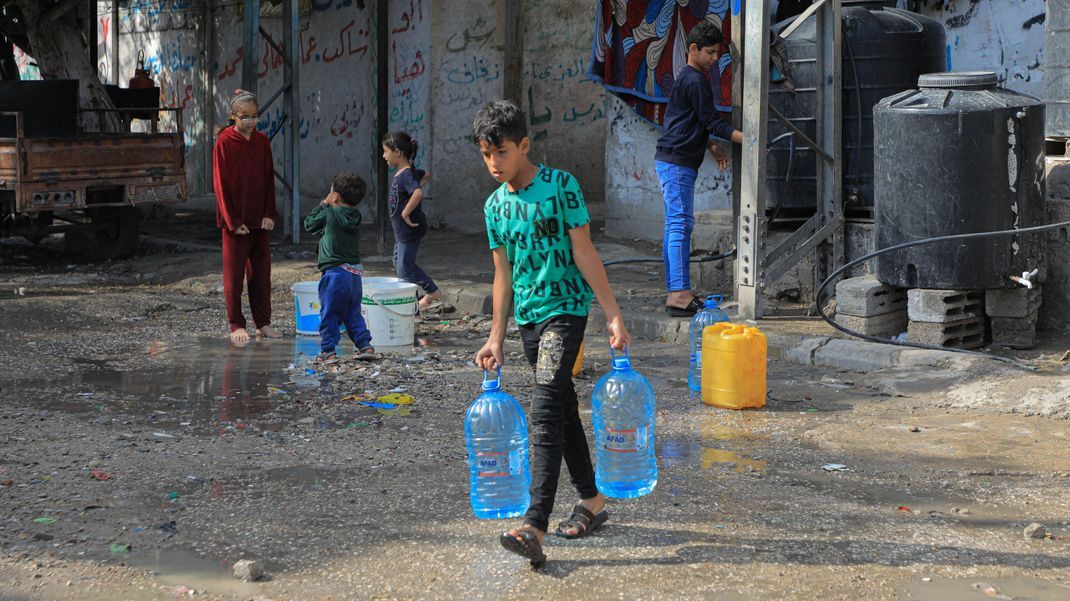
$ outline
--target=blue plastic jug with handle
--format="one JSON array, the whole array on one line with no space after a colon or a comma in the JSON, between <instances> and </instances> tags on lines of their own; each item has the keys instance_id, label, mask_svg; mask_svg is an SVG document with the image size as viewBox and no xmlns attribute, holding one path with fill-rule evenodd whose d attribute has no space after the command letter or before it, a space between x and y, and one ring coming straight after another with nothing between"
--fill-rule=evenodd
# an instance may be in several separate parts
<instances>
[{"instance_id":1,"label":"blue plastic jug with handle","mask_svg":"<svg viewBox=\"0 0 1070 601\"><path fill-rule=\"evenodd\" d=\"M530 477L528 453L528 434L526 418L523 408L515 398L501 390L501 372L499 368L493 378L485 371L482 392L470 405L465 416L465 433L470 472L470 499L473 512L477 518L490 519L517 517L525 513L530 503Z\"/></svg>"},{"instance_id":2,"label":"blue plastic jug with handle","mask_svg":"<svg viewBox=\"0 0 1070 601\"><path fill-rule=\"evenodd\" d=\"M655 393L649 381L632 368L627 347L620 357L611 348L612 370L597 382L592 399L593 421L596 451L596 483L600 493L613 498L636 498L650 493L656 486L658 473L655 452Z\"/></svg>"},{"instance_id":3,"label":"blue plastic jug with handle","mask_svg":"<svg viewBox=\"0 0 1070 601\"><path fill-rule=\"evenodd\" d=\"M726 313L718 307L724 300L722 295L712 295L707 297L703 308L694 315L690 323L690 362L688 374L688 387L693 392L701 392L701 386L702 338L705 328L718 322L725 322L730 321Z\"/></svg>"}]
</instances>

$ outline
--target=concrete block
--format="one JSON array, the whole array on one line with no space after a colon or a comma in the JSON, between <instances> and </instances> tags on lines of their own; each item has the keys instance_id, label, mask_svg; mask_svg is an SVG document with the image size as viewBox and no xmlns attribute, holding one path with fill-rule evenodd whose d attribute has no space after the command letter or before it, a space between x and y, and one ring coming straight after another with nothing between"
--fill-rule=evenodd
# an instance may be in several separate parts
<instances>
[{"instance_id":1,"label":"concrete block","mask_svg":"<svg viewBox=\"0 0 1070 601\"><path fill-rule=\"evenodd\" d=\"M690 269L692 289L699 290L715 294L721 294L727 297L732 295L734 290L734 263L730 261L710 261L712 262L690 263Z\"/></svg>"},{"instance_id":2,"label":"concrete block","mask_svg":"<svg viewBox=\"0 0 1070 601\"><path fill-rule=\"evenodd\" d=\"M930 289L910 289L908 293L908 314L911 321L931 323L949 323L983 316L984 294L978 291L936 290Z\"/></svg>"},{"instance_id":3,"label":"concrete block","mask_svg":"<svg viewBox=\"0 0 1070 601\"><path fill-rule=\"evenodd\" d=\"M443 292L443 299L446 303L454 306L460 314L491 314L493 309L492 290L493 285L469 282L453 282L439 285Z\"/></svg>"},{"instance_id":4,"label":"concrete block","mask_svg":"<svg viewBox=\"0 0 1070 601\"><path fill-rule=\"evenodd\" d=\"M1037 345L1037 335L1038 311L1035 311L1023 318L1007 318L997 317L991 318L992 343L1001 347L1015 349L1031 349Z\"/></svg>"},{"instance_id":5,"label":"concrete block","mask_svg":"<svg viewBox=\"0 0 1070 601\"><path fill-rule=\"evenodd\" d=\"M873 275L867 275L840 280L836 285L837 316L841 314L858 317L873 317L881 315L905 311L907 304L907 295L905 289L889 286L881 283Z\"/></svg>"},{"instance_id":6,"label":"concrete block","mask_svg":"<svg viewBox=\"0 0 1070 601\"><path fill-rule=\"evenodd\" d=\"M1070 198L1070 158L1063 156L1045 156L1046 185L1047 193L1050 198L1063 199Z\"/></svg>"},{"instance_id":7,"label":"concrete block","mask_svg":"<svg viewBox=\"0 0 1070 601\"><path fill-rule=\"evenodd\" d=\"M625 325L633 337L655 341L662 340L674 344L689 344L689 334L690 320L681 318L673 318L660 309L655 311L643 312L630 311L624 313Z\"/></svg>"},{"instance_id":8,"label":"concrete block","mask_svg":"<svg viewBox=\"0 0 1070 601\"><path fill-rule=\"evenodd\" d=\"M923 322L911 320L908 326L908 340L915 343L954 348L978 348L984 345L985 339L985 325L983 317L972 317L965 319L943 323Z\"/></svg>"},{"instance_id":9,"label":"concrete block","mask_svg":"<svg viewBox=\"0 0 1070 601\"><path fill-rule=\"evenodd\" d=\"M890 338L907 331L908 321L907 311L903 309L897 312L867 317L841 314L838 306L835 318L836 323L848 329L862 334L884 338Z\"/></svg>"},{"instance_id":10,"label":"concrete block","mask_svg":"<svg viewBox=\"0 0 1070 601\"><path fill-rule=\"evenodd\" d=\"M770 333L767 336L767 346L769 359L780 360L801 365L812 365L815 351L831 341L829 337L807 337L787 336Z\"/></svg>"},{"instance_id":11,"label":"concrete block","mask_svg":"<svg viewBox=\"0 0 1070 601\"><path fill-rule=\"evenodd\" d=\"M1048 275L1042 290L1043 304L1040 310L1039 327L1046 331L1070 333L1070 228L1062 228L1048 233L1046 253L1047 257ZM1047 203L1047 218L1049 223L1056 223L1070 221L1070 191L1066 199L1050 199Z\"/></svg>"},{"instance_id":12,"label":"concrete block","mask_svg":"<svg viewBox=\"0 0 1070 601\"><path fill-rule=\"evenodd\" d=\"M1038 286L1031 289L1024 288L989 290L985 291L985 312L989 317L1004 318L1021 318L1036 314L1042 303L1042 288Z\"/></svg>"},{"instance_id":13,"label":"concrete block","mask_svg":"<svg viewBox=\"0 0 1070 601\"><path fill-rule=\"evenodd\" d=\"M899 351L897 347L852 340L832 339L826 344L816 349L813 358L813 365L862 372L867 372L896 366Z\"/></svg>"}]
</instances>

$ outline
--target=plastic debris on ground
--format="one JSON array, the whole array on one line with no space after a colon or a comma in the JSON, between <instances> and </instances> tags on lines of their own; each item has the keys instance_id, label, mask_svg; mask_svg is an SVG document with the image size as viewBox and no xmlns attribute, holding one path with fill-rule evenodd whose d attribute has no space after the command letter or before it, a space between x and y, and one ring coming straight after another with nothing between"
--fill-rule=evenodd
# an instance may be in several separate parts
<instances>
[{"instance_id":1,"label":"plastic debris on ground","mask_svg":"<svg viewBox=\"0 0 1070 601\"><path fill-rule=\"evenodd\" d=\"M103 481L110 480L113 476L99 469L95 469L90 472L90 477L98 481Z\"/></svg>"},{"instance_id":2,"label":"plastic debris on ground","mask_svg":"<svg viewBox=\"0 0 1070 601\"><path fill-rule=\"evenodd\" d=\"M822 466L822 469L829 472L844 471L848 471L849 469L845 464L830 463Z\"/></svg>"}]
</instances>

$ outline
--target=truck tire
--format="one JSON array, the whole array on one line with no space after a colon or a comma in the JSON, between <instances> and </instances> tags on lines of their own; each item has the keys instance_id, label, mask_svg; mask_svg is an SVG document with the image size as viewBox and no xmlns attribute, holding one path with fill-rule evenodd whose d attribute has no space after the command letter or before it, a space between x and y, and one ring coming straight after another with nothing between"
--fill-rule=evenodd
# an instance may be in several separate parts
<instances>
[{"instance_id":1,"label":"truck tire","mask_svg":"<svg viewBox=\"0 0 1070 601\"><path fill-rule=\"evenodd\" d=\"M93 211L91 215L92 225L96 246L96 255L105 259L118 259L130 257L137 251L140 245L140 224L141 218L139 210L135 207L104 207Z\"/></svg>"}]
</instances>

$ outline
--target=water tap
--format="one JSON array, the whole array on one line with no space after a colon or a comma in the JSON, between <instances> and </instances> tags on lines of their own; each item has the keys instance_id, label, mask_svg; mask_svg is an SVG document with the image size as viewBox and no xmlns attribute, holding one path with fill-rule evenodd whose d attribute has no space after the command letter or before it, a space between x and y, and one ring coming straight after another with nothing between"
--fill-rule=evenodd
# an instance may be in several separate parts
<instances>
[{"instance_id":1,"label":"water tap","mask_svg":"<svg viewBox=\"0 0 1070 601\"><path fill-rule=\"evenodd\" d=\"M1009 276L1011 280L1023 286L1028 289L1033 289L1033 283L1030 279L1038 275L1039 269L1035 269L1028 272L1024 272L1019 276Z\"/></svg>"}]
</instances>

